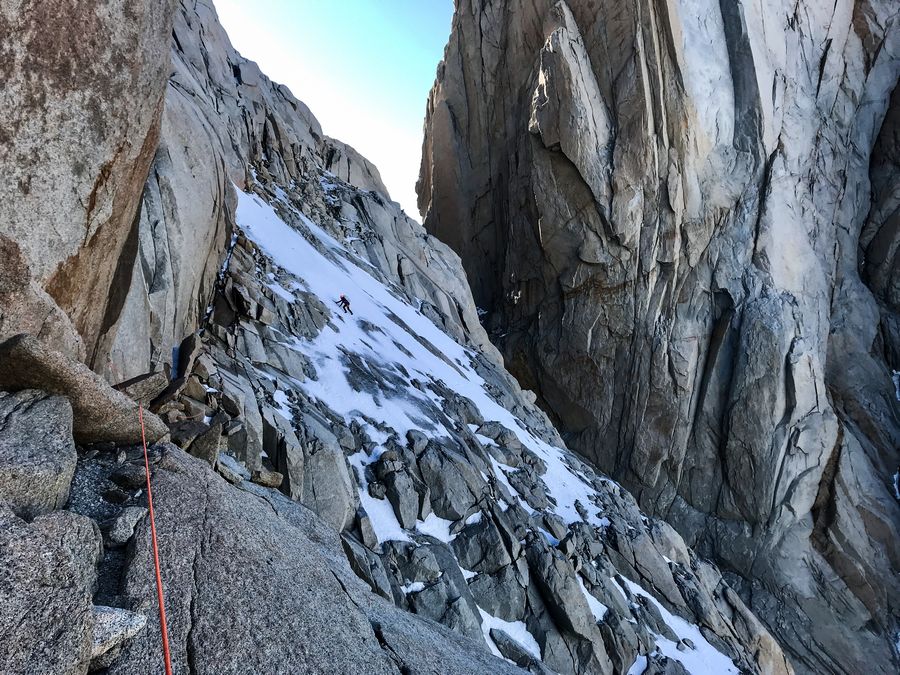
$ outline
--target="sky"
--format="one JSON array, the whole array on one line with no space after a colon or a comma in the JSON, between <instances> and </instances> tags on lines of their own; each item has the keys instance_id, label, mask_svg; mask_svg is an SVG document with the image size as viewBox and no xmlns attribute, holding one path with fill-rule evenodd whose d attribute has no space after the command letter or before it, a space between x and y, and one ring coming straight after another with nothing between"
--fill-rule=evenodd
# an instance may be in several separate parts
<instances>
[{"instance_id":1,"label":"sky","mask_svg":"<svg viewBox=\"0 0 900 675\"><path fill-rule=\"evenodd\" d=\"M277 82L287 85L298 99L307 104L327 134L354 147L377 166L392 199L399 202L409 216L419 219L414 185L418 177L426 102L450 31L454 0L245 0L214 0L219 16L235 47L244 57L257 62L264 73Z\"/></svg>"}]
</instances>

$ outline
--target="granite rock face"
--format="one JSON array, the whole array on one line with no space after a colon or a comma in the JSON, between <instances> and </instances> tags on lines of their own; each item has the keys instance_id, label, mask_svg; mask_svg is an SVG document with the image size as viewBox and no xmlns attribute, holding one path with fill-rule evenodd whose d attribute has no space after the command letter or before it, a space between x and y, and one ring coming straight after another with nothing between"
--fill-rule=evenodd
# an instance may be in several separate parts
<instances>
[{"instance_id":1,"label":"granite rock face","mask_svg":"<svg viewBox=\"0 0 900 675\"><path fill-rule=\"evenodd\" d=\"M581 0L520 2L457 2L452 33L429 100L419 193L425 227L459 252L487 327L521 385L534 390L569 445L634 492L643 508L668 520L703 555L712 556L805 672L892 672L898 665L894 642L900 609L896 551L900 509L890 486L899 461L900 417L890 372L899 367L896 288L897 80L900 67L900 39L892 2L623 2Z\"/></svg>"},{"instance_id":2,"label":"granite rock face","mask_svg":"<svg viewBox=\"0 0 900 675\"><path fill-rule=\"evenodd\" d=\"M92 358L101 332L116 310L115 297L110 294L122 254L135 229L137 208L158 140L163 107L174 0L160 1L139 11L128 1L120 0L99 6L70 2L58 4L25 1L8 4L0 16L0 33L5 37L0 48L0 77L3 81L0 105L6 113L0 137L0 164L5 178L0 186L0 242L4 263L0 268L0 295L7 303L0 324L0 338L27 331L52 340L53 346L74 356Z\"/></svg>"},{"instance_id":3,"label":"granite rock face","mask_svg":"<svg viewBox=\"0 0 900 675\"><path fill-rule=\"evenodd\" d=\"M72 437L72 407L62 396L52 396L36 390L25 390L15 393L0 392L0 496L18 517L31 519L63 507L67 501L77 457Z\"/></svg>"},{"instance_id":4,"label":"granite rock face","mask_svg":"<svg viewBox=\"0 0 900 675\"><path fill-rule=\"evenodd\" d=\"M69 512L59 512L39 517L29 524L21 520L0 499L0 599L0 628L4 637L0 644L0 659L5 673L86 673L91 658L94 621L91 601L97 574L96 569L101 547L99 531L89 519Z\"/></svg>"}]
</instances>

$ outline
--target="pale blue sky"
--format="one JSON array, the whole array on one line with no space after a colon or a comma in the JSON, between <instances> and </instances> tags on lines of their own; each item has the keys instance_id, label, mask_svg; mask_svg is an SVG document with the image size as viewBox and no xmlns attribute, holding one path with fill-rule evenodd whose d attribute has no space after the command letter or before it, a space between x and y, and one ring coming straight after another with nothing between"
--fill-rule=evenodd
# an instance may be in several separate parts
<instances>
[{"instance_id":1,"label":"pale blue sky","mask_svg":"<svg viewBox=\"0 0 900 675\"><path fill-rule=\"evenodd\" d=\"M376 164L393 199L399 202L410 216L419 219L414 192L421 154L422 129L426 101L449 34L453 5L453 0L241 0L214 0L219 16L235 47L247 58L256 61L269 77L288 86L296 97L308 105L327 134L350 144Z\"/></svg>"}]
</instances>

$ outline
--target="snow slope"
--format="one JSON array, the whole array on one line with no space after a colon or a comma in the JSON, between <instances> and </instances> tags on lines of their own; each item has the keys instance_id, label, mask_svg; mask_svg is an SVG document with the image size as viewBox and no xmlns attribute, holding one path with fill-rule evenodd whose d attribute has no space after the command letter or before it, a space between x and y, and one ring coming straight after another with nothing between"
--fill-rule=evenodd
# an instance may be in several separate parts
<instances>
[{"instance_id":1,"label":"snow slope","mask_svg":"<svg viewBox=\"0 0 900 675\"><path fill-rule=\"evenodd\" d=\"M370 496L365 471L380 457L391 434L402 437L412 429L436 439L458 433L451 419L439 413L446 402L442 392L448 389L470 400L484 419L499 422L547 466L542 478L551 506L549 510L566 525L582 521L601 529L609 526L597 486L614 485L607 479L595 475L565 449L553 446L500 403L478 371L477 353L460 345L404 299L402 291L379 277L373 267L292 207L282 193L277 195L277 209L290 211L296 228L286 223L275 208L256 195L238 191L237 224L279 270L277 275L269 274L268 288L284 299L302 303L302 291L316 296L331 308L331 320L313 339L293 338L293 348L307 357L315 367L316 377L294 378L289 385L341 416L348 425L355 422L376 442L373 448L355 453L348 460L356 471L360 502L370 519L379 544L391 541L411 542L424 533L446 543L453 541L452 522L431 514L411 530L403 528L388 501ZM671 613L638 584L624 579L631 592L652 599L675 634L692 640L695 648L679 651L673 641L657 636L656 648L694 674L739 672L733 662L709 643L695 626ZM540 658L539 643L523 621L507 622L479 608L485 640L492 651L500 655L489 634L492 627L503 629L529 653ZM491 458L493 476L527 513L534 513L507 478L514 468ZM579 577L581 589L596 621L602 621L608 608L591 595ZM349 297L353 314L342 313L335 304L341 292ZM290 416L287 395L279 389L274 396L286 418ZM421 581L403 585L404 595L422 592ZM361 385L358 373L360 366L374 375ZM560 542L542 530L552 545ZM481 435L480 439L486 446L494 442ZM466 569L466 578L477 576Z\"/></svg>"}]
</instances>

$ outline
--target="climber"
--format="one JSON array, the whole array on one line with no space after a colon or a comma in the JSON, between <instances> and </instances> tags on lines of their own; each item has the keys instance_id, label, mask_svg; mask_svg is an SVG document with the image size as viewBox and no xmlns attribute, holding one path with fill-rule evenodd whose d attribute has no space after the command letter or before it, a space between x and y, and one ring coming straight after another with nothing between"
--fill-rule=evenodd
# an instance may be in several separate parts
<instances>
[{"instance_id":1,"label":"climber","mask_svg":"<svg viewBox=\"0 0 900 675\"><path fill-rule=\"evenodd\" d=\"M338 303L342 310L346 313L354 314L350 308L350 302L344 294L341 294Z\"/></svg>"}]
</instances>

